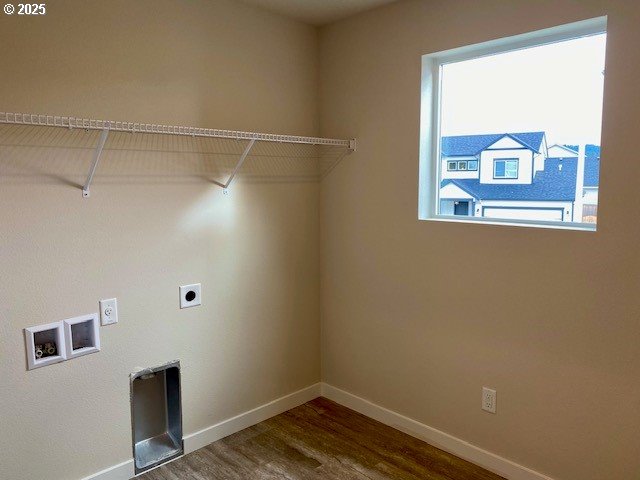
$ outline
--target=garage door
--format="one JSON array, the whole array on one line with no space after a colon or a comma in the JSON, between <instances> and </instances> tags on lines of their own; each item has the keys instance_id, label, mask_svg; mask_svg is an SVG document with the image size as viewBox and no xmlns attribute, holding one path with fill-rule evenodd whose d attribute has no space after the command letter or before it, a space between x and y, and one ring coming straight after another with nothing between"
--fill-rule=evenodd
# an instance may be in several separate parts
<instances>
[{"instance_id":1,"label":"garage door","mask_svg":"<svg viewBox=\"0 0 640 480\"><path fill-rule=\"evenodd\" d=\"M499 208L485 207L483 213L485 217L505 219L519 219L532 220L555 221L563 221L563 209L533 209L511 208Z\"/></svg>"}]
</instances>

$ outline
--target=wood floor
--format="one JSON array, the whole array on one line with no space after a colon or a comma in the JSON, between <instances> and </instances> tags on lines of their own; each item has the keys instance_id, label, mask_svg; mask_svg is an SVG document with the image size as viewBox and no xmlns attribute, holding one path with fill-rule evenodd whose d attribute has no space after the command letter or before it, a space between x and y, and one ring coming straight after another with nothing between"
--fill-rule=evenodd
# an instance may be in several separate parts
<instances>
[{"instance_id":1,"label":"wood floor","mask_svg":"<svg viewBox=\"0 0 640 480\"><path fill-rule=\"evenodd\" d=\"M208 480L212 479L273 480L285 479L394 480L497 480L502 478L430 445L324 398L319 398L230 436L138 477L141 480Z\"/></svg>"}]
</instances>

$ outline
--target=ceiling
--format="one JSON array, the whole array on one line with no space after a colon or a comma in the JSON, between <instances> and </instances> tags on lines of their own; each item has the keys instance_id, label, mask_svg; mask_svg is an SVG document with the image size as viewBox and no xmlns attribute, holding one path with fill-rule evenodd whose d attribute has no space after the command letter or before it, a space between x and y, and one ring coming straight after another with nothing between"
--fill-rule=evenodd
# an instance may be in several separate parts
<instances>
[{"instance_id":1,"label":"ceiling","mask_svg":"<svg viewBox=\"0 0 640 480\"><path fill-rule=\"evenodd\" d=\"M397 0L242 0L246 3L258 6L277 13L314 25L323 25L376 7L393 2Z\"/></svg>"}]
</instances>

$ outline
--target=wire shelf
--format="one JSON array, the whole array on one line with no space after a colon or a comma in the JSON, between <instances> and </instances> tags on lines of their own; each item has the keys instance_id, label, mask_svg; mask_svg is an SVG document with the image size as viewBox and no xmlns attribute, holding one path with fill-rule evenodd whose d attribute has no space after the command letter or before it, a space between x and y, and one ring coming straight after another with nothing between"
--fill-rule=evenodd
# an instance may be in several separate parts
<instances>
[{"instance_id":1,"label":"wire shelf","mask_svg":"<svg viewBox=\"0 0 640 480\"><path fill-rule=\"evenodd\" d=\"M354 140L338 139L252 132L193 127L118 121L114 121L80 118L68 116L60 116L37 114L0 112L0 124L7 124L85 129L90 130L104 130L133 133L159 134L244 140L332 146L339 146L353 149Z\"/></svg>"},{"instance_id":2,"label":"wire shelf","mask_svg":"<svg viewBox=\"0 0 640 480\"><path fill-rule=\"evenodd\" d=\"M101 131L98 143L95 149L92 162L85 182L82 189L83 197L87 199L90 195L90 187L101 157L106 142L110 132L118 132L169 135L226 139L248 141L244 150L230 176L226 182L213 181L226 192L229 186L239 171L250 152L256 142L265 142L337 147L345 148L348 153L356 150L356 139L338 139L253 132L204 128L184 126L173 126L158 124L90 119L66 116L20 113L0 112L0 124L33 126L54 127L72 129L95 130Z\"/></svg>"}]
</instances>

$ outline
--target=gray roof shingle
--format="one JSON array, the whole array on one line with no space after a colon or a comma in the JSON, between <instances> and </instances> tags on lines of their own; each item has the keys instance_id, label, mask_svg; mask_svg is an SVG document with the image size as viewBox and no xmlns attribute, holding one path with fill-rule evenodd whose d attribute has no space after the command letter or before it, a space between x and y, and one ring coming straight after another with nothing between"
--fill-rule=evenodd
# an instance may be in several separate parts
<instances>
[{"instance_id":1,"label":"gray roof shingle","mask_svg":"<svg viewBox=\"0 0 640 480\"><path fill-rule=\"evenodd\" d=\"M523 132L521 133L508 133L477 135L451 136L442 137L441 142L441 152L443 156L471 156L476 155L505 136L509 137L521 144L539 154L545 132Z\"/></svg>"},{"instance_id":2,"label":"gray roof shingle","mask_svg":"<svg viewBox=\"0 0 640 480\"><path fill-rule=\"evenodd\" d=\"M599 183L600 161L600 146L591 144L587 144L585 148L585 163L584 186L587 187L598 187ZM578 153L578 146L574 145L564 145L568 148Z\"/></svg>"}]
</instances>

